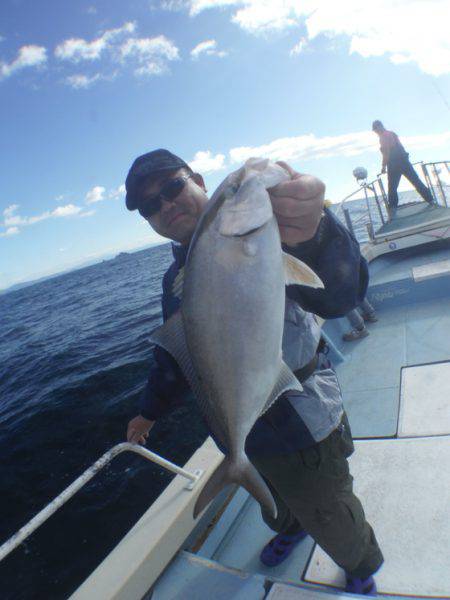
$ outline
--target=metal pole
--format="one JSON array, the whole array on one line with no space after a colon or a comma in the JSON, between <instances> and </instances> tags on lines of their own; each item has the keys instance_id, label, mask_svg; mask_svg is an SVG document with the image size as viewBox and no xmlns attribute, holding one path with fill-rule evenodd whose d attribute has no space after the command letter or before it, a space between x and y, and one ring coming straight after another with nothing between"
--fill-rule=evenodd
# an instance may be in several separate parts
<instances>
[{"instance_id":1,"label":"metal pole","mask_svg":"<svg viewBox=\"0 0 450 600\"><path fill-rule=\"evenodd\" d=\"M440 190L443 201L445 205L446 206L447 206L446 197L438 171L435 164L433 164L433 168L435 177L437 180L438 185Z\"/></svg>"},{"instance_id":2,"label":"metal pole","mask_svg":"<svg viewBox=\"0 0 450 600\"><path fill-rule=\"evenodd\" d=\"M428 187L433 196L436 203L439 204L438 198L433 187L430 176L428 171L427 164L422 164L421 167L428 185Z\"/></svg>"},{"instance_id":3,"label":"metal pole","mask_svg":"<svg viewBox=\"0 0 450 600\"><path fill-rule=\"evenodd\" d=\"M370 230L368 227L368 231L370 239L373 239L373 235L374 229L371 214L367 189L367 185L363 185L364 189L366 200L367 209L370 223Z\"/></svg>"},{"instance_id":4,"label":"metal pole","mask_svg":"<svg viewBox=\"0 0 450 600\"><path fill-rule=\"evenodd\" d=\"M384 215L383 215L380 204L378 195L376 191L375 183L369 188L373 191L375 198L378 210L382 224L384 225L385 223Z\"/></svg>"},{"instance_id":5,"label":"metal pole","mask_svg":"<svg viewBox=\"0 0 450 600\"><path fill-rule=\"evenodd\" d=\"M381 178L378 178L377 181L379 185L383 199L386 211L389 216L389 207L388 198L385 190L384 185Z\"/></svg>"},{"instance_id":6,"label":"metal pole","mask_svg":"<svg viewBox=\"0 0 450 600\"><path fill-rule=\"evenodd\" d=\"M158 455L142 447L142 446L125 442L115 446L108 451L86 470L71 484L45 507L33 518L0 547L0 561L4 558L52 515L82 487L115 457L119 454L125 451L132 451L165 468L190 480L190 483L187 489L191 490L198 481L203 473L201 470L192 473L164 459Z\"/></svg>"},{"instance_id":7,"label":"metal pole","mask_svg":"<svg viewBox=\"0 0 450 600\"><path fill-rule=\"evenodd\" d=\"M353 225L349 211L349 209L345 207L343 207L343 211L347 227L353 236L356 238L355 232L353 226Z\"/></svg>"}]
</instances>

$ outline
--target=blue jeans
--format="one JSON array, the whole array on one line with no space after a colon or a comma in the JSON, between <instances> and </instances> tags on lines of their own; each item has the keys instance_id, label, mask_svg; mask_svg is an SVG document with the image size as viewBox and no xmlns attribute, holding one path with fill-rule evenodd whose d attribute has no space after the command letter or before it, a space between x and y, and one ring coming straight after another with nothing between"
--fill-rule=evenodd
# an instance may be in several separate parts
<instances>
[{"instance_id":1,"label":"blue jeans","mask_svg":"<svg viewBox=\"0 0 450 600\"><path fill-rule=\"evenodd\" d=\"M367 299L364 299L357 308L349 312L346 316L350 323L353 329L363 330L364 326L364 320L361 314L366 315L372 315L376 312L373 307Z\"/></svg>"}]
</instances>

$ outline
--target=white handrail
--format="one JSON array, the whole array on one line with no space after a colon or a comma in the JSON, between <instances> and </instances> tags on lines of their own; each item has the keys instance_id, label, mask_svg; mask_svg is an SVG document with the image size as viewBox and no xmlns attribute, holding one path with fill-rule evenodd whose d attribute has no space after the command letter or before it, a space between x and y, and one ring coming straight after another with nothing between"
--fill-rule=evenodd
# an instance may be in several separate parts
<instances>
[{"instance_id":1,"label":"white handrail","mask_svg":"<svg viewBox=\"0 0 450 600\"><path fill-rule=\"evenodd\" d=\"M115 457L119 454L125 451L132 451L176 474L180 475L190 480L187 489L192 490L204 472L201 470L197 470L193 473L182 468L168 461L156 454L139 445L125 442L116 445L99 458L96 462L87 469L71 484L1 546L0 547L0 561L4 558L18 546L54 513L82 487Z\"/></svg>"}]
</instances>

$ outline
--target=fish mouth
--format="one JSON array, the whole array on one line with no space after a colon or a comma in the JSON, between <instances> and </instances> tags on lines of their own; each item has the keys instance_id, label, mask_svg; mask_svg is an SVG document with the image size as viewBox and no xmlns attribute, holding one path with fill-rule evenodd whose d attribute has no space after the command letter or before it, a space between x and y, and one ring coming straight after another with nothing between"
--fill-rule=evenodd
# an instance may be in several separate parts
<instances>
[{"instance_id":1,"label":"fish mouth","mask_svg":"<svg viewBox=\"0 0 450 600\"><path fill-rule=\"evenodd\" d=\"M232 237L241 238L251 235L255 233L263 228L265 224L264 225L257 227L251 229L246 232L233 235Z\"/></svg>"}]
</instances>

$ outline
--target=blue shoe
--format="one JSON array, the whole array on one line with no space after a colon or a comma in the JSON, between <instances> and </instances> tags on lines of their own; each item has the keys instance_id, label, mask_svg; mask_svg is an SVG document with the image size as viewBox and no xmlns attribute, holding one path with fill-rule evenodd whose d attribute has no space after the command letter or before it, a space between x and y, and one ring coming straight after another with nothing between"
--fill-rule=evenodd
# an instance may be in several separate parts
<instances>
[{"instance_id":1,"label":"blue shoe","mask_svg":"<svg viewBox=\"0 0 450 600\"><path fill-rule=\"evenodd\" d=\"M372 576L370 576L366 579L354 578L347 576L346 581L346 586L345 591L351 593L372 596L377 596L377 590L375 582Z\"/></svg>"},{"instance_id":2,"label":"blue shoe","mask_svg":"<svg viewBox=\"0 0 450 600\"><path fill-rule=\"evenodd\" d=\"M269 542L263 549L260 555L260 560L265 566L272 567L279 565L287 558L298 543L304 539L308 534L304 529L295 534L285 534L281 533L272 538Z\"/></svg>"}]
</instances>

